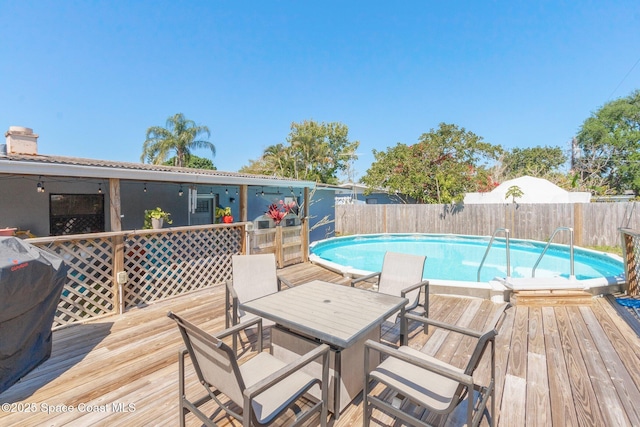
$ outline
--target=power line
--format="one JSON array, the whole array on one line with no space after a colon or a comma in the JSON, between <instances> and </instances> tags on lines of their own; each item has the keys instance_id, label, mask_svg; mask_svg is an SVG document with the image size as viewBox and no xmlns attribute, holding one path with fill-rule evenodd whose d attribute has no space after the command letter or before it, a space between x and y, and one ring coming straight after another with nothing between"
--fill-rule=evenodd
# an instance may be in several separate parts
<instances>
[{"instance_id":1,"label":"power line","mask_svg":"<svg viewBox=\"0 0 640 427\"><path fill-rule=\"evenodd\" d=\"M608 99L610 100L613 95L619 88L634 69L640 62L640 58L638 58L638 59L635 63L626 74L616 87L609 96Z\"/></svg>"}]
</instances>

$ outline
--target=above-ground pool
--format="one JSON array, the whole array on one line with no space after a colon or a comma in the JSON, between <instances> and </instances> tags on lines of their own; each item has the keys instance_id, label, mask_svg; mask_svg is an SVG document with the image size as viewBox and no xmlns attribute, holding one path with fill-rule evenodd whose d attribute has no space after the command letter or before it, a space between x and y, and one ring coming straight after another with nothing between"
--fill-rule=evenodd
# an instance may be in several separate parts
<instances>
[{"instance_id":1,"label":"above-ground pool","mask_svg":"<svg viewBox=\"0 0 640 427\"><path fill-rule=\"evenodd\" d=\"M489 241L489 237L452 235L412 234L375 234L333 238L313 243L310 249L312 261L340 271L345 274L356 276L381 270L383 258L386 251L426 255L424 278L436 283L464 283L475 288L478 278L478 269L486 252ZM535 270L535 279L531 280L532 270L547 243L528 240L510 239L510 255L511 279L507 281L506 246L504 238L496 237L480 271L480 282L486 284L498 280L512 288L513 283L529 286L534 282L544 287L552 283L557 287L576 288L580 289L621 284L624 280L624 265L621 258L615 255L574 247L574 277L570 276L569 245L551 244Z\"/></svg>"}]
</instances>

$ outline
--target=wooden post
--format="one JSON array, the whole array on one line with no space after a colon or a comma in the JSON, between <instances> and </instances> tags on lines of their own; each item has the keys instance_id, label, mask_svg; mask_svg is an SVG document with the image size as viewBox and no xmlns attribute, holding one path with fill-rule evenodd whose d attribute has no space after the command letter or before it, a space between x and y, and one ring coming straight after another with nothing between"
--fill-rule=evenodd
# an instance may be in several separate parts
<instances>
[{"instance_id":1,"label":"wooden post","mask_svg":"<svg viewBox=\"0 0 640 427\"><path fill-rule=\"evenodd\" d=\"M636 296L640 294L639 292L638 283L637 270L636 255L633 242L634 236L628 233L622 232L625 261L626 291L628 295Z\"/></svg>"},{"instance_id":2,"label":"wooden post","mask_svg":"<svg viewBox=\"0 0 640 427\"><path fill-rule=\"evenodd\" d=\"M303 262L307 262L309 258L309 243L310 239L309 232L309 224L308 220L309 214L309 188L305 187L304 192L303 209L304 207L303 215L301 219L301 246L302 258Z\"/></svg>"},{"instance_id":3,"label":"wooden post","mask_svg":"<svg viewBox=\"0 0 640 427\"><path fill-rule=\"evenodd\" d=\"M574 213L573 218L574 240L574 244L578 246L583 246L583 217L582 204L578 203L573 204L573 209Z\"/></svg>"},{"instance_id":4,"label":"wooden post","mask_svg":"<svg viewBox=\"0 0 640 427\"><path fill-rule=\"evenodd\" d=\"M247 209L248 203L248 185L241 185L239 191L239 209L240 221L244 222L248 221L248 207Z\"/></svg>"},{"instance_id":5,"label":"wooden post","mask_svg":"<svg viewBox=\"0 0 640 427\"><path fill-rule=\"evenodd\" d=\"M110 225L110 231L122 231L121 214L121 205L120 184L120 180L116 178L109 178L109 193Z\"/></svg>"},{"instance_id":6,"label":"wooden post","mask_svg":"<svg viewBox=\"0 0 640 427\"><path fill-rule=\"evenodd\" d=\"M283 236L283 227L279 225L276 227L275 242L275 250L277 265L278 268L284 268L284 259Z\"/></svg>"},{"instance_id":7,"label":"wooden post","mask_svg":"<svg viewBox=\"0 0 640 427\"><path fill-rule=\"evenodd\" d=\"M124 283L122 286L122 293L121 290L120 283L118 283L118 272L124 272L127 274L124 269L124 234L120 234L113 237L113 262L112 269L113 275L112 279L113 299L113 312L116 314L122 314L124 311Z\"/></svg>"},{"instance_id":8,"label":"wooden post","mask_svg":"<svg viewBox=\"0 0 640 427\"><path fill-rule=\"evenodd\" d=\"M124 310L124 294L121 290L121 285L118 282L118 272L124 272L124 238L122 234L113 237L113 260L112 269L113 275L112 279L113 299L113 312L122 314ZM116 178L109 178L109 185L110 231L122 231L121 208L120 180ZM122 290L124 290L124 285L122 285Z\"/></svg>"}]
</instances>

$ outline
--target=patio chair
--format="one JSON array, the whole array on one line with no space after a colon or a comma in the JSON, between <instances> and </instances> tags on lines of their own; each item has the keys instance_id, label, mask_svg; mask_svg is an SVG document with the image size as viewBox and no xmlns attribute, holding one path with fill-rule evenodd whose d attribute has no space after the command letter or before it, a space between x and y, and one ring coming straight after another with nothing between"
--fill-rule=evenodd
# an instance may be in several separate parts
<instances>
[{"instance_id":1,"label":"patio chair","mask_svg":"<svg viewBox=\"0 0 640 427\"><path fill-rule=\"evenodd\" d=\"M365 344L364 367L368 366L371 351L376 351L387 357L375 369L366 373L363 396L364 427L369 427L374 407L395 417L411 425L428 426L425 420L425 413L420 408L436 414L452 414L461 403L466 401L466 426L478 426L485 412L490 425L494 427L495 401L495 339L500 322L509 303L499 307L484 333L466 328L448 324L407 313L407 318L475 338L476 346L463 369L456 367L427 354L405 345L396 349L369 339ZM473 381L487 347L490 347L490 381L485 386ZM382 383L386 388L385 392L374 395L373 390L376 383ZM408 411L403 410L405 399L419 408ZM491 410L489 415L487 404L491 397Z\"/></svg>"},{"instance_id":2,"label":"patio chair","mask_svg":"<svg viewBox=\"0 0 640 427\"><path fill-rule=\"evenodd\" d=\"M256 317L255 315L245 312L239 308L239 304L248 301L273 293L280 291L282 283L291 288L290 283L276 274L276 260L274 254L258 254L254 255L232 255L232 279L227 281L225 293L225 328ZM270 326L274 323L264 319L263 326ZM233 344L234 352L237 348L237 337L234 337Z\"/></svg>"},{"instance_id":3,"label":"patio chair","mask_svg":"<svg viewBox=\"0 0 640 427\"><path fill-rule=\"evenodd\" d=\"M420 294L424 292L423 315L428 318L429 306L429 280L423 280L423 274L426 256L408 254L392 252L386 252L384 258L381 272L373 273L351 281L351 286L355 286L357 283L369 280L378 277L377 288L378 292L396 296L406 297L409 301L407 305L397 314L388 319L395 323L399 317L401 318L406 311L410 311L416 309L420 304ZM404 345L408 331L403 325L408 326L401 322L400 335L400 340ZM423 332L428 333L428 328L425 323Z\"/></svg>"},{"instance_id":4,"label":"patio chair","mask_svg":"<svg viewBox=\"0 0 640 427\"><path fill-rule=\"evenodd\" d=\"M240 421L244 427L269 425L291 408L297 413L293 425L297 426L310 419L315 413L319 413L321 426L326 427L328 412L327 402L328 394L329 348L326 344L320 345L289 364L279 360L267 352L258 351L256 355L242 364L238 363L235 352L221 340L250 326L257 326L259 331L258 340L261 340L262 325L260 317L240 324L212 336L176 314L169 312L167 316L176 321L186 347L179 352L179 382L180 426L185 426L187 412L192 412L205 426L218 426L215 422L200 409L202 405L213 400L223 411ZM185 357L188 353L199 382L203 385L207 393L196 400L189 400L185 393ZM317 378L302 372L302 368L319 358L322 360L322 379ZM315 386L319 386L321 391L320 402L307 393ZM302 412L303 405L310 405L310 408ZM301 401L303 397L309 399L310 403Z\"/></svg>"}]
</instances>

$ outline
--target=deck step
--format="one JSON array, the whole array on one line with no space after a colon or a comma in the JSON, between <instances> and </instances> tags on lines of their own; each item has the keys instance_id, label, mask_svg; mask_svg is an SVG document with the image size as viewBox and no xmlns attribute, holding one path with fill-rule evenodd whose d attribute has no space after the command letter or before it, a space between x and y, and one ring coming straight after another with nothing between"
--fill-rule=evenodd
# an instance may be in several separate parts
<instances>
[{"instance_id":1,"label":"deck step","mask_svg":"<svg viewBox=\"0 0 640 427\"><path fill-rule=\"evenodd\" d=\"M511 303L516 305L525 306L566 306L591 305L593 301L593 295L587 292L580 290L525 290L521 291L514 291L511 297Z\"/></svg>"}]
</instances>

